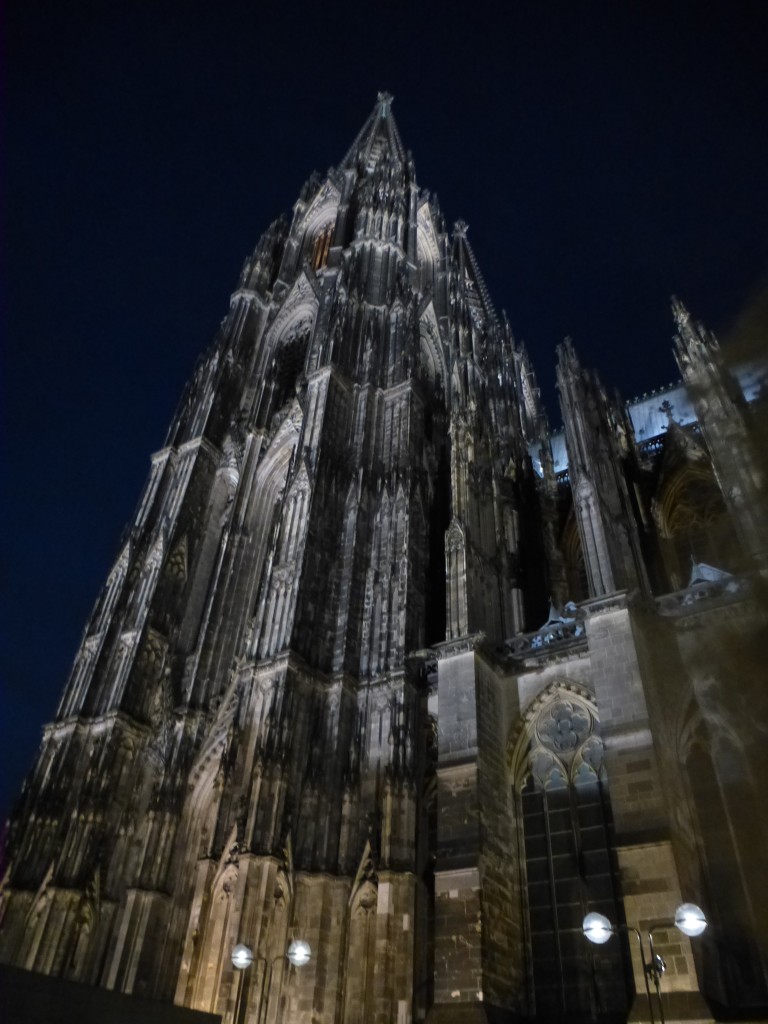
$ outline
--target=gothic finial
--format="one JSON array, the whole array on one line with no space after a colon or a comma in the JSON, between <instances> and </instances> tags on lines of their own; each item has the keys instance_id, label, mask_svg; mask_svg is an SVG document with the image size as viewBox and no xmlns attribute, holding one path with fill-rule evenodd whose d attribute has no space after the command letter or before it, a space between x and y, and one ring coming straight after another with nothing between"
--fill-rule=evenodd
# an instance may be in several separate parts
<instances>
[{"instance_id":1,"label":"gothic finial","mask_svg":"<svg viewBox=\"0 0 768 1024\"><path fill-rule=\"evenodd\" d=\"M377 95L377 100L380 107L380 114L385 117L389 114L389 109L394 99L393 95L386 91L380 91Z\"/></svg>"},{"instance_id":2,"label":"gothic finial","mask_svg":"<svg viewBox=\"0 0 768 1024\"><path fill-rule=\"evenodd\" d=\"M679 330L682 330L689 326L691 318L690 314L685 306L674 294L671 298L671 304L673 316Z\"/></svg>"},{"instance_id":3,"label":"gothic finial","mask_svg":"<svg viewBox=\"0 0 768 1024\"><path fill-rule=\"evenodd\" d=\"M678 298L673 296L671 301L673 315L677 330L674 340L674 344L677 361L685 378L682 363L688 364L692 359L710 358L719 348L717 340L711 333L706 331L701 323L694 322L688 310Z\"/></svg>"},{"instance_id":4,"label":"gothic finial","mask_svg":"<svg viewBox=\"0 0 768 1024\"><path fill-rule=\"evenodd\" d=\"M454 225L454 233L456 237L462 238L466 239L469 226L464 220L457 220Z\"/></svg>"},{"instance_id":5,"label":"gothic finial","mask_svg":"<svg viewBox=\"0 0 768 1024\"><path fill-rule=\"evenodd\" d=\"M558 358L558 364L564 366L567 364L576 369L580 368L579 360L571 336L566 336L556 350Z\"/></svg>"}]
</instances>

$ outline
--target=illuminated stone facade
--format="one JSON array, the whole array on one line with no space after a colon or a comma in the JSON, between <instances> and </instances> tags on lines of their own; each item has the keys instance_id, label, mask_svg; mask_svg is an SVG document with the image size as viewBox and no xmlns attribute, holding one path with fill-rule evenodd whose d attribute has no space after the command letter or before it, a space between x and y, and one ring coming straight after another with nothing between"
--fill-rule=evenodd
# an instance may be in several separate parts
<instances>
[{"instance_id":1,"label":"illuminated stone facade","mask_svg":"<svg viewBox=\"0 0 768 1024\"><path fill-rule=\"evenodd\" d=\"M681 386L626 406L610 399L567 341L559 350L558 379L565 431L551 436L527 355L495 312L461 222L450 234L402 145L385 95L339 166L305 184L290 223L275 221L246 262L221 330L190 381L117 560L87 626L56 719L48 728L12 827L0 955L14 965L259 1024L365 1024L514 1019L621 1020L648 1016L637 949L622 936L592 948L579 931L588 909L642 929L668 921L683 898L705 906L713 923L693 944L671 929L655 933L666 960L667 1019L709 1019L712 1007L751 1008L768 1003L768 902L760 851L768 850L764 664L766 533L762 453L754 446L759 389L745 369L740 388L724 365L716 342L675 302ZM308 939L314 955L306 967L292 968L281 956L293 937ZM229 958L238 941L253 947L257 963L239 976Z\"/></svg>"}]
</instances>

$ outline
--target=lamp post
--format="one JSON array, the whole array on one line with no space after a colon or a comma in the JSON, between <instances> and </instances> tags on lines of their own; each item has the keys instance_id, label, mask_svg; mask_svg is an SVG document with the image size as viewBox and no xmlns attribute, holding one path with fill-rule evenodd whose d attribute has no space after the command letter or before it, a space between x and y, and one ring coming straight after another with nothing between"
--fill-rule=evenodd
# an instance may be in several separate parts
<instances>
[{"instance_id":1,"label":"lamp post","mask_svg":"<svg viewBox=\"0 0 768 1024\"><path fill-rule=\"evenodd\" d=\"M263 956L255 956L251 948L242 943L235 946L231 955L232 964L239 971L239 981L234 1020L236 1024L244 1024L246 1003L243 999L244 971L251 966L255 959L263 965L258 1018L258 1024L266 1021L266 1001L269 995L274 964L286 958L295 967L304 966L311 958L311 948L306 941L294 938L286 951L270 960Z\"/></svg>"},{"instance_id":2,"label":"lamp post","mask_svg":"<svg viewBox=\"0 0 768 1024\"><path fill-rule=\"evenodd\" d=\"M592 911L585 916L582 928L585 938L596 944L602 944L608 941L612 935L620 931L633 932L637 938L643 970L645 988L651 1024L655 1024L655 1020L649 982L649 979L653 981L657 996L661 1024L665 1024L663 1005L661 997L661 979L666 970L666 964L663 958L655 951L653 941L653 932L659 928L669 926L664 924L656 924L647 931L649 955L647 959L641 931L636 927L623 925L613 926L606 916ZM689 937L700 936L707 926L707 920L703 911L696 904L684 903L677 908L673 924L684 934Z\"/></svg>"}]
</instances>

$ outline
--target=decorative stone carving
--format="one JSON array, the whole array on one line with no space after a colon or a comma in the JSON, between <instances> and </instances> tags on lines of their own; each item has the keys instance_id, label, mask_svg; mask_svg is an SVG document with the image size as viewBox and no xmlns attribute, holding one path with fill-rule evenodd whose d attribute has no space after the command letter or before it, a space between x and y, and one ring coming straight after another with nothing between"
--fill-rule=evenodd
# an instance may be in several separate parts
<instances>
[{"instance_id":1,"label":"decorative stone carving","mask_svg":"<svg viewBox=\"0 0 768 1024\"><path fill-rule=\"evenodd\" d=\"M11 833L12 870L5 886L0 956L32 970L63 971L105 985L232 1017L236 1002L230 948L241 937L269 957L281 955L289 930L307 935L317 956L309 970L287 974L275 962L273 1002L260 1007L260 976L243 982L242 1019L349 1023L426 1020L432 993L436 1021L484 997L490 1017L522 1019L539 950L525 926L519 824L508 789L532 778L525 798L567 808L571 783L586 798L604 769L595 694L557 672L593 682L610 712L611 744L643 744L647 721L662 723L659 742L629 762L665 758L672 799L685 806L666 706L645 717L644 699L658 693L673 706L679 688L714 713L720 695L715 679L690 670L692 649L727 603L745 638L756 614L743 577L705 578L680 594L651 599L646 572L665 536L651 507L658 445L670 452L676 427L637 450L628 416L565 344L558 366L566 440L551 438L527 356L493 307L461 222L450 240L435 198L420 191L391 114L389 97L382 97L340 168L306 183L292 220L270 227L245 265L229 316L197 368L90 625L55 724L48 729ZM739 517L748 554L759 557L763 510L737 428L741 413L707 347L684 316L682 365L696 387L708 385L699 407L709 432L685 465L716 465L727 514ZM665 814L640 787L637 830L667 835ZM581 605L546 610L548 592L560 603L583 569L587 578ZM651 622L661 639L635 658L632 645ZM499 756L508 715L513 718L509 775ZM732 673L734 692L760 676L757 671ZM728 438L712 431L720 415ZM664 894L678 883L666 872Z\"/></svg>"}]
</instances>

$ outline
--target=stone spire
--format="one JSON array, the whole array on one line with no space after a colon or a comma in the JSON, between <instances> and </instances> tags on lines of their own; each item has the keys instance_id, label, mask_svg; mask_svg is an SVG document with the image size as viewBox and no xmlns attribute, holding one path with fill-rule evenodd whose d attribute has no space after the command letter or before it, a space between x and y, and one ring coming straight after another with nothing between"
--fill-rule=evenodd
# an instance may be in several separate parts
<instances>
[{"instance_id":1,"label":"stone spire","mask_svg":"<svg viewBox=\"0 0 768 1024\"><path fill-rule=\"evenodd\" d=\"M406 163L407 158L391 108L394 98L389 92L379 92L375 106L341 163L340 168L350 168L358 161L370 170L375 163L385 156L402 164Z\"/></svg>"},{"instance_id":2,"label":"stone spire","mask_svg":"<svg viewBox=\"0 0 768 1024\"><path fill-rule=\"evenodd\" d=\"M36 892L52 862L50 885L71 914L61 949L77 945L77 902L96 869L104 873L102 896L113 914L84 947L80 977L201 1008L225 1005L233 983L229 966L232 927L259 948L278 948L294 924L326 963L342 963L350 1018L362 978L373 978L367 998L390 1020L412 999L415 933L402 922L418 917L414 884L426 866L423 733L426 704L409 654L450 637L464 643L479 630L497 641L541 617L518 568L536 524L522 522L527 457L512 336L498 321L462 225L450 246L436 203L420 193L391 112L391 96L383 92L340 167L307 179L288 221L275 221L246 260L221 329L190 380L162 450L156 454L137 516L90 620L56 722L50 727L28 794L27 816L15 827L16 883ZM22 944L28 906L21 897L6 914L7 947L28 967L48 969L38 931ZM315 897L351 920L344 938L322 932ZM375 972L372 958L385 928L398 975ZM43 835L28 816L55 796L61 807ZM339 1018L337 985L320 995L319 1020ZM77 767L66 793L59 792L55 766L63 761ZM374 861L353 886L361 862Z\"/></svg>"},{"instance_id":3,"label":"stone spire","mask_svg":"<svg viewBox=\"0 0 768 1024\"><path fill-rule=\"evenodd\" d=\"M624 410L609 400L597 376L582 368L571 339L567 338L558 348L557 383L565 428L571 486L591 596L598 596L622 589L649 591L649 583L642 555L623 465L625 454L621 441L629 431Z\"/></svg>"},{"instance_id":4,"label":"stone spire","mask_svg":"<svg viewBox=\"0 0 768 1024\"><path fill-rule=\"evenodd\" d=\"M677 333L674 339L674 352L682 376L695 410L702 434L707 445L715 473L747 558L764 568L768 563L768 526L765 515L766 499L766 481L754 452L750 415L738 384L725 363L717 338L694 320L681 301L673 296L671 302Z\"/></svg>"}]
</instances>

